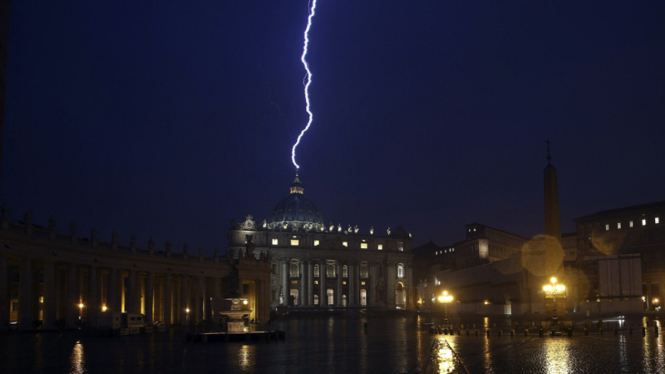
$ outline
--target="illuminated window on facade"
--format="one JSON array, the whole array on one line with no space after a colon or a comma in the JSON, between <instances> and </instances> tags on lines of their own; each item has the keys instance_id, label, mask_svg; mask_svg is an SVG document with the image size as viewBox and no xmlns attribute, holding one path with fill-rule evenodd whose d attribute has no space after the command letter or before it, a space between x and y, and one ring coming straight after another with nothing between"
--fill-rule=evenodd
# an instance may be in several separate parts
<instances>
[{"instance_id":1,"label":"illuminated window on facade","mask_svg":"<svg viewBox=\"0 0 665 374\"><path fill-rule=\"evenodd\" d=\"M361 264L360 269L360 274L361 278L367 278L368 276L368 268L366 264Z\"/></svg>"},{"instance_id":2,"label":"illuminated window on facade","mask_svg":"<svg viewBox=\"0 0 665 374\"><path fill-rule=\"evenodd\" d=\"M343 243L342 241L342 245L345 247L348 247L348 242L344 241Z\"/></svg>"},{"instance_id":3,"label":"illuminated window on facade","mask_svg":"<svg viewBox=\"0 0 665 374\"><path fill-rule=\"evenodd\" d=\"M299 240L297 239L291 239L291 241L290 241L292 246L298 246L299 244Z\"/></svg>"},{"instance_id":4,"label":"illuminated window on facade","mask_svg":"<svg viewBox=\"0 0 665 374\"><path fill-rule=\"evenodd\" d=\"M398 264L397 267L397 278L402 279L404 278L404 265L402 264Z\"/></svg>"},{"instance_id":5,"label":"illuminated window on facade","mask_svg":"<svg viewBox=\"0 0 665 374\"><path fill-rule=\"evenodd\" d=\"M279 242L277 238L273 238L272 241L272 245L278 245Z\"/></svg>"},{"instance_id":6,"label":"illuminated window on facade","mask_svg":"<svg viewBox=\"0 0 665 374\"><path fill-rule=\"evenodd\" d=\"M642 219L642 226L646 226L646 219Z\"/></svg>"},{"instance_id":7,"label":"illuminated window on facade","mask_svg":"<svg viewBox=\"0 0 665 374\"><path fill-rule=\"evenodd\" d=\"M348 278L348 266L346 265L344 265L342 269L342 274L343 278Z\"/></svg>"},{"instance_id":8,"label":"illuminated window on facade","mask_svg":"<svg viewBox=\"0 0 665 374\"><path fill-rule=\"evenodd\" d=\"M377 247L378 250L383 250L383 245L382 244L378 244Z\"/></svg>"},{"instance_id":9,"label":"illuminated window on facade","mask_svg":"<svg viewBox=\"0 0 665 374\"><path fill-rule=\"evenodd\" d=\"M361 285L364 285L362 286L366 285L366 282L365 281L361 281Z\"/></svg>"},{"instance_id":10,"label":"illuminated window on facade","mask_svg":"<svg viewBox=\"0 0 665 374\"><path fill-rule=\"evenodd\" d=\"M334 277L336 276L335 271L335 265L333 264L328 264L327 266L326 273L327 277Z\"/></svg>"},{"instance_id":11,"label":"illuminated window on facade","mask_svg":"<svg viewBox=\"0 0 665 374\"><path fill-rule=\"evenodd\" d=\"M319 283L318 279L317 281L316 279L314 282L315 285L318 285Z\"/></svg>"},{"instance_id":12,"label":"illuminated window on facade","mask_svg":"<svg viewBox=\"0 0 665 374\"><path fill-rule=\"evenodd\" d=\"M319 296L315 294L314 297L314 305L319 305Z\"/></svg>"},{"instance_id":13,"label":"illuminated window on facade","mask_svg":"<svg viewBox=\"0 0 665 374\"><path fill-rule=\"evenodd\" d=\"M659 217L655 217L654 219L654 223L657 224L659 224Z\"/></svg>"},{"instance_id":14,"label":"illuminated window on facade","mask_svg":"<svg viewBox=\"0 0 665 374\"><path fill-rule=\"evenodd\" d=\"M609 223L608 225L607 223L605 226L606 231L609 231L610 227Z\"/></svg>"},{"instance_id":15,"label":"illuminated window on facade","mask_svg":"<svg viewBox=\"0 0 665 374\"><path fill-rule=\"evenodd\" d=\"M299 277L299 267L298 263L291 263L290 268L290 276L293 277Z\"/></svg>"},{"instance_id":16,"label":"illuminated window on facade","mask_svg":"<svg viewBox=\"0 0 665 374\"><path fill-rule=\"evenodd\" d=\"M320 243L320 241L318 240L314 240L314 246L318 246Z\"/></svg>"},{"instance_id":17,"label":"illuminated window on facade","mask_svg":"<svg viewBox=\"0 0 665 374\"><path fill-rule=\"evenodd\" d=\"M348 283L345 281L343 281L343 285L346 285Z\"/></svg>"},{"instance_id":18,"label":"illuminated window on facade","mask_svg":"<svg viewBox=\"0 0 665 374\"><path fill-rule=\"evenodd\" d=\"M617 229L621 229L621 222L618 222L617 225Z\"/></svg>"},{"instance_id":19,"label":"illuminated window on facade","mask_svg":"<svg viewBox=\"0 0 665 374\"><path fill-rule=\"evenodd\" d=\"M314 277L319 277L320 275L320 269L318 264L315 264L314 267L313 271L314 273Z\"/></svg>"},{"instance_id":20,"label":"illuminated window on facade","mask_svg":"<svg viewBox=\"0 0 665 374\"><path fill-rule=\"evenodd\" d=\"M366 249L368 248L368 244L366 243L361 243L360 246L361 249Z\"/></svg>"},{"instance_id":21,"label":"illuminated window on facade","mask_svg":"<svg viewBox=\"0 0 665 374\"><path fill-rule=\"evenodd\" d=\"M633 221L631 221L633 220L629 221L629 226L631 229L634 225L633 226Z\"/></svg>"},{"instance_id":22,"label":"illuminated window on facade","mask_svg":"<svg viewBox=\"0 0 665 374\"><path fill-rule=\"evenodd\" d=\"M403 251L404 247L403 249L403 242L397 242L397 247L399 251Z\"/></svg>"}]
</instances>

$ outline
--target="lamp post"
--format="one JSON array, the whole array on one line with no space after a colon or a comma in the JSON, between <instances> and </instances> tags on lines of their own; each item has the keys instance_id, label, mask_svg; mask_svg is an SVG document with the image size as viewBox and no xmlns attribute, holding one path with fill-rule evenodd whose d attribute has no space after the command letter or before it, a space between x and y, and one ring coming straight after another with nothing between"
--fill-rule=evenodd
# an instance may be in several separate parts
<instances>
[{"instance_id":1,"label":"lamp post","mask_svg":"<svg viewBox=\"0 0 665 374\"><path fill-rule=\"evenodd\" d=\"M553 299L553 308L552 325L558 325L558 318L556 314L556 297L563 294L565 291L565 286L562 284L558 284L556 277L550 278L551 284L543 286L543 291L547 294L551 295Z\"/></svg>"},{"instance_id":2,"label":"lamp post","mask_svg":"<svg viewBox=\"0 0 665 374\"><path fill-rule=\"evenodd\" d=\"M444 304L444 323L447 327L448 323L447 304L453 301L453 297L452 295L448 295L448 291L443 291L443 292L442 296L439 296L438 299L439 302Z\"/></svg>"}]
</instances>

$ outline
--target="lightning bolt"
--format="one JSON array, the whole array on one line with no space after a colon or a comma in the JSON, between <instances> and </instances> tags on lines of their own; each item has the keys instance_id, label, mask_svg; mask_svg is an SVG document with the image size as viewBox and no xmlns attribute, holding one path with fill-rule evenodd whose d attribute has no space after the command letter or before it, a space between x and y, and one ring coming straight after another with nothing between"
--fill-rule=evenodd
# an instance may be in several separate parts
<instances>
[{"instance_id":1,"label":"lightning bolt","mask_svg":"<svg viewBox=\"0 0 665 374\"><path fill-rule=\"evenodd\" d=\"M313 114L310 107L309 88L312 81L312 75L306 57L308 51L309 39L308 34L312 24L312 20L315 14L316 2L318 0L310 0L308 5L309 11L307 26L304 33L304 41L303 52L301 57L301 61L306 71L306 75L303 80L304 86L304 92L306 103L306 111L309 115L309 119L307 125L301 132L292 148L292 162L298 170L299 166L296 161L296 149L299 144L301 139L306 131L310 128L313 120Z\"/></svg>"}]
</instances>

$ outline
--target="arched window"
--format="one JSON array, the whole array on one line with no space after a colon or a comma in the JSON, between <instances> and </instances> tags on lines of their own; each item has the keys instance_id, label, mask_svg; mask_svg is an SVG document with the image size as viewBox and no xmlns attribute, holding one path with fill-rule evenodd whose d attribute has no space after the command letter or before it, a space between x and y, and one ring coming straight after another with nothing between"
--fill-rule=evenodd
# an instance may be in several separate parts
<instances>
[{"instance_id":1,"label":"arched window","mask_svg":"<svg viewBox=\"0 0 665 374\"><path fill-rule=\"evenodd\" d=\"M342 269L342 274L343 278L348 278L348 266L346 265L344 265Z\"/></svg>"},{"instance_id":2,"label":"arched window","mask_svg":"<svg viewBox=\"0 0 665 374\"><path fill-rule=\"evenodd\" d=\"M290 266L290 277L295 278L299 277L299 265L297 262L293 262Z\"/></svg>"},{"instance_id":3,"label":"arched window","mask_svg":"<svg viewBox=\"0 0 665 374\"><path fill-rule=\"evenodd\" d=\"M397 265L397 278L399 279L403 279L405 276L404 265L400 263L400 264Z\"/></svg>"},{"instance_id":4,"label":"arched window","mask_svg":"<svg viewBox=\"0 0 665 374\"><path fill-rule=\"evenodd\" d=\"M336 276L335 271L335 265L331 263L328 263L327 266L327 277L334 277Z\"/></svg>"},{"instance_id":5,"label":"arched window","mask_svg":"<svg viewBox=\"0 0 665 374\"><path fill-rule=\"evenodd\" d=\"M318 264L315 264L313 269L314 277L319 277L320 275L320 269Z\"/></svg>"},{"instance_id":6,"label":"arched window","mask_svg":"<svg viewBox=\"0 0 665 374\"><path fill-rule=\"evenodd\" d=\"M368 278L368 268L367 264L364 264L364 263L360 265L360 277L363 278Z\"/></svg>"}]
</instances>

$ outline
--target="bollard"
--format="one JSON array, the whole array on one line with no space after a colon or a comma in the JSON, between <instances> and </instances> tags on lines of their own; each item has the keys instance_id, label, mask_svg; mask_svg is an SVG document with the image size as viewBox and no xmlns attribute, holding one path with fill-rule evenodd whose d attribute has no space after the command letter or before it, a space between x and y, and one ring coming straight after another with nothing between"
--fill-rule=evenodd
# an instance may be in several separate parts
<instances>
[{"instance_id":1,"label":"bollard","mask_svg":"<svg viewBox=\"0 0 665 374\"><path fill-rule=\"evenodd\" d=\"M524 331L524 335L526 338L529 334L529 331L530 330L526 329Z\"/></svg>"},{"instance_id":2,"label":"bollard","mask_svg":"<svg viewBox=\"0 0 665 374\"><path fill-rule=\"evenodd\" d=\"M510 333L511 337L513 337L515 336L515 330L513 329L511 329L511 335Z\"/></svg>"},{"instance_id":3,"label":"bollard","mask_svg":"<svg viewBox=\"0 0 665 374\"><path fill-rule=\"evenodd\" d=\"M539 330L539 337L543 337L544 336L542 328Z\"/></svg>"},{"instance_id":4,"label":"bollard","mask_svg":"<svg viewBox=\"0 0 665 374\"><path fill-rule=\"evenodd\" d=\"M585 327L584 330L584 335L587 336L589 335L588 329Z\"/></svg>"},{"instance_id":5,"label":"bollard","mask_svg":"<svg viewBox=\"0 0 665 374\"><path fill-rule=\"evenodd\" d=\"M642 329L642 335L645 336L646 334L646 327L643 326Z\"/></svg>"}]
</instances>

